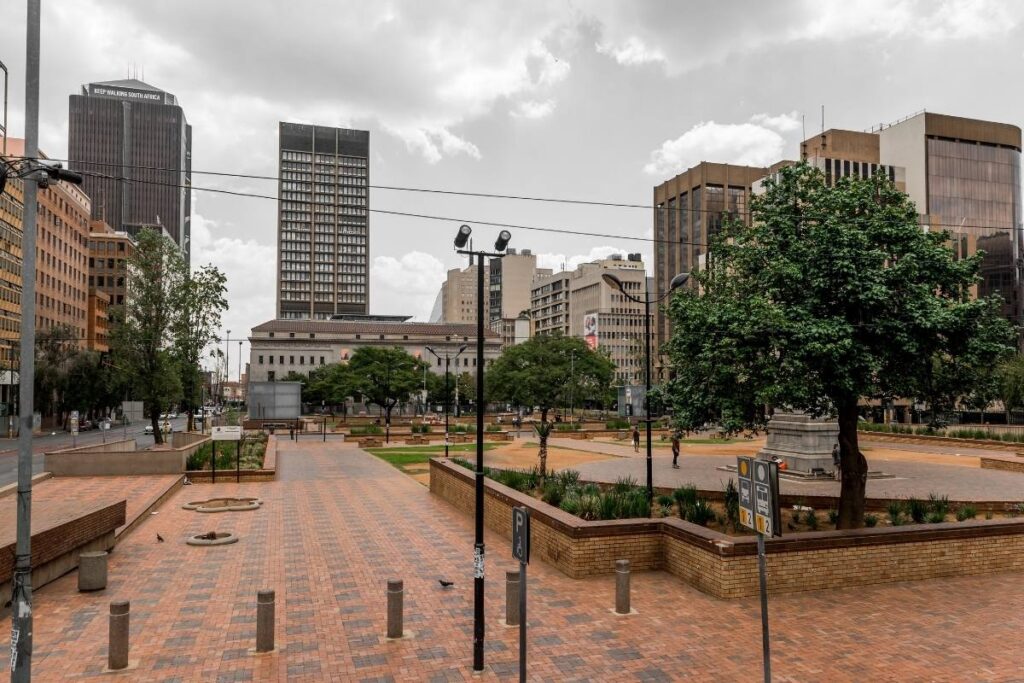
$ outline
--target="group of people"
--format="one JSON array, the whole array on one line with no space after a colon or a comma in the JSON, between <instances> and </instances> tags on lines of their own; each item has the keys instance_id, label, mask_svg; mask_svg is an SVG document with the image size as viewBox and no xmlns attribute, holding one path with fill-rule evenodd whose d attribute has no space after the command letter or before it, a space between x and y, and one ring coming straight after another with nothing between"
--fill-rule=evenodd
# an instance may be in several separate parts
<instances>
[{"instance_id":1,"label":"group of people","mask_svg":"<svg viewBox=\"0 0 1024 683\"><path fill-rule=\"evenodd\" d=\"M680 435L678 431L672 433L671 446L673 456L672 467L679 470L678 460L680 449ZM632 432L632 443L634 448L634 452L639 452L640 440L640 434L638 426L635 425Z\"/></svg>"}]
</instances>

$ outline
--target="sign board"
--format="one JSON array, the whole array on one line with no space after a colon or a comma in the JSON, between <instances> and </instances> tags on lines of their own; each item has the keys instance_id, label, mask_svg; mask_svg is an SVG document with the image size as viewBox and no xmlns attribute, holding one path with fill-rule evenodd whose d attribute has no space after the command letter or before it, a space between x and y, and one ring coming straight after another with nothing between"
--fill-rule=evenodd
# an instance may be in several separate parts
<instances>
[{"instance_id":1,"label":"sign board","mask_svg":"<svg viewBox=\"0 0 1024 683\"><path fill-rule=\"evenodd\" d=\"M79 431L79 413L76 409L76 411L71 411L70 418L70 425L71 433L76 435Z\"/></svg>"},{"instance_id":2,"label":"sign board","mask_svg":"<svg viewBox=\"0 0 1024 683\"><path fill-rule=\"evenodd\" d=\"M242 426L216 426L212 428L212 441L239 441L242 437Z\"/></svg>"},{"instance_id":3,"label":"sign board","mask_svg":"<svg viewBox=\"0 0 1024 683\"><path fill-rule=\"evenodd\" d=\"M592 349L596 349L599 344L599 320L597 312L592 312L584 315L583 320L583 337L588 346Z\"/></svg>"},{"instance_id":4,"label":"sign board","mask_svg":"<svg viewBox=\"0 0 1024 683\"><path fill-rule=\"evenodd\" d=\"M512 551L513 557L523 564L529 564L530 544L530 523L529 510L524 507L515 507L512 511Z\"/></svg>"},{"instance_id":5,"label":"sign board","mask_svg":"<svg viewBox=\"0 0 1024 683\"><path fill-rule=\"evenodd\" d=\"M739 511L741 524L769 537L781 536L781 518L779 506L778 466L775 462L747 457L739 457L737 464L739 487Z\"/></svg>"}]
</instances>

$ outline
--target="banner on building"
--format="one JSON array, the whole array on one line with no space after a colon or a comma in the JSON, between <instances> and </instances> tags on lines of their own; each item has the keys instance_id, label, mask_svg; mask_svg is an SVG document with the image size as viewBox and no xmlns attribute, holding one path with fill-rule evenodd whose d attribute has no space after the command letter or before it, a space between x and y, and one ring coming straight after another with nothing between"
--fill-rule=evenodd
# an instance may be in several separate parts
<instances>
[{"instance_id":1,"label":"banner on building","mask_svg":"<svg viewBox=\"0 0 1024 683\"><path fill-rule=\"evenodd\" d=\"M586 342L591 349L596 349L598 345L598 313L585 313L583 320L583 335Z\"/></svg>"}]
</instances>

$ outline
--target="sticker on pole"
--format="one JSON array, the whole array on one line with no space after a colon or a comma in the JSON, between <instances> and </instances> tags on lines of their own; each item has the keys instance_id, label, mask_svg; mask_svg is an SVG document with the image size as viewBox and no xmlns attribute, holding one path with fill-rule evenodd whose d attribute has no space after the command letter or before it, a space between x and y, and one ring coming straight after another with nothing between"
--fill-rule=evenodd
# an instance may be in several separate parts
<instances>
[{"instance_id":1,"label":"sticker on pole","mask_svg":"<svg viewBox=\"0 0 1024 683\"><path fill-rule=\"evenodd\" d=\"M79 411L75 410L70 412L70 430L73 435L77 435L79 432Z\"/></svg>"},{"instance_id":2,"label":"sticker on pole","mask_svg":"<svg viewBox=\"0 0 1024 683\"><path fill-rule=\"evenodd\" d=\"M529 564L530 544L530 521L529 510L524 507L515 507L512 511L512 551L513 557L523 564Z\"/></svg>"},{"instance_id":3,"label":"sticker on pole","mask_svg":"<svg viewBox=\"0 0 1024 683\"><path fill-rule=\"evenodd\" d=\"M739 492L739 515L741 524L748 528L756 530L754 519L752 466L752 457L738 457L737 465Z\"/></svg>"}]
</instances>

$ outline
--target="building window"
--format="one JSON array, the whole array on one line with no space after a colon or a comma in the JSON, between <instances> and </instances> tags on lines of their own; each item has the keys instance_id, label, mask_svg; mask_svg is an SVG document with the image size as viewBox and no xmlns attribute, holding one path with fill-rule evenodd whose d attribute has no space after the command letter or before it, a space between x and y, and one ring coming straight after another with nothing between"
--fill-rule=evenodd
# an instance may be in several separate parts
<instances>
[{"instance_id":1,"label":"building window","mask_svg":"<svg viewBox=\"0 0 1024 683\"><path fill-rule=\"evenodd\" d=\"M300 356L300 365L304 365L305 363L305 358L304 356Z\"/></svg>"},{"instance_id":2,"label":"building window","mask_svg":"<svg viewBox=\"0 0 1024 683\"><path fill-rule=\"evenodd\" d=\"M273 332L269 332L268 336L271 338L273 338L275 335L275 333Z\"/></svg>"},{"instance_id":3,"label":"building window","mask_svg":"<svg viewBox=\"0 0 1024 683\"><path fill-rule=\"evenodd\" d=\"M260 365L263 365L264 363L264 356L262 355L260 355L258 361Z\"/></svg>"},{"instance_id":4,"label":"building window","mask_svg":"<svg viewBox=\"0 0 1024 683\"><path fill-rule=\"evenodd\" d=\"M295 364L294 357L295 356L289 356L289 364L293 365Z\"/></svg>"},{"instance_id":5,"label":"building window","mask_svg":"<svg viewBox=\"0 0 1024 683\"><path fill-rule=\"evenodd\" d=\"M279 364L284 364L284 357L285 356L281 355L279 357Z\"/></svg>"},{"instance_id":6,"label":"building window","mask_svg":"<svg viewBox=\"0 0 1024 683\"><path fill-rule=\"evenodd\" d=\"M294 338L296 333L292 332L288 334L290 338Z\"/></svg>"},{"instance_id":7,"label":"building window","mask_svg":"<svg viewBox=\"0 0 1024 683\"><path fill-rule=\"evenodd\" d=\"M314 364L314 356L310 356L309 364L312 365Z\"/></svg>"},{"instance_id":8,"label":"building window","mask_svg":"<svg viewBox=\"0 0 1024 683\"><path fill-rule=\"evenodd\" d=\"M311 339L315 338L315 333L310 333L309 336L310 340Z\"/></svg>"},{"instance_id":9,"label":"building window","mask_svg":"<svg viewBox=\"0 0 1024 683\"><path fill-rule=\"evenodd\" d=\"M274 356L270 355L272 356L269 356L269 364L274 364Z\"/></svg>"},{"instance_id":10,"label":"building window","mask_svg":"<svg viewBox=\"0 0 1024 683\"><path fill-rule=\"evenodd\" d=\"M268 371L268 381L272 381L271 382L275 381L275 377L276 375L275 371Z\"/></svg>"},{"instance_id":11,"label":"building window","mask_svg":"<svg viewBox=\"0 0 1024 683\"><path fill-rule=\"evenodd\" d=\"M325 360L324 356L320 356L320 365L324 365L325 364Z\"/></svg>"}]
</instances>

